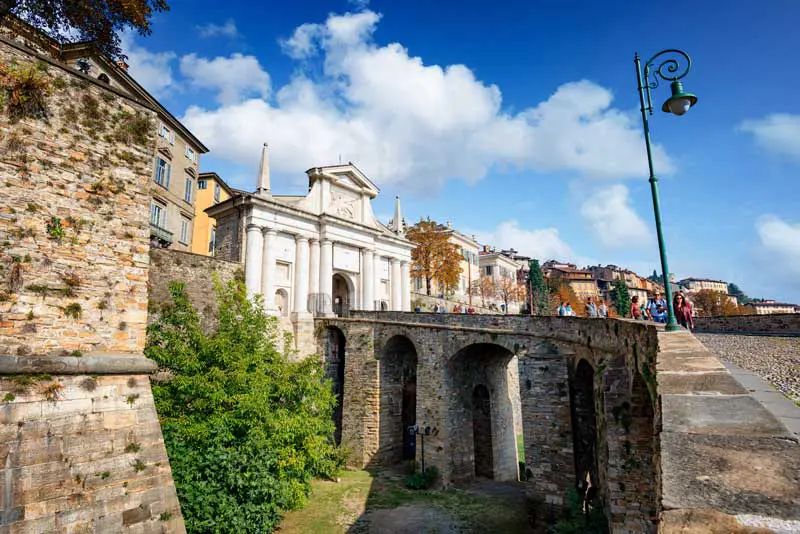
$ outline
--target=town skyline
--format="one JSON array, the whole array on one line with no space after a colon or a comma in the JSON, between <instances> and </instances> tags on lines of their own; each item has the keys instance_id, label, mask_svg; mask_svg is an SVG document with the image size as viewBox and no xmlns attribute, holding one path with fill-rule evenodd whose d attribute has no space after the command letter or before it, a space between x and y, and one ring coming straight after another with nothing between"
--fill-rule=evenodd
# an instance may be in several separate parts
<instances>
[{"instance_id":1,"label":"town skyline","mask_svg":"<svg viewBox=\"0 0 800 534\"><path fill-rule=\"evenodd\" d=\"M660 28L621 27L650 14L618 12L620 18L606 27L592 22L598 8L584 4L568 26L556 23L574 15L545 2L524 9L511 3L503 16L487 14L484 21L468 6L456 17L445 8L397 7L382 3L295 6L257 28L239 5L195 10L178 1L169 13L155 17L153 38L125 37L132 75L159 98L212 150L204 158L201 171L217 171L232 187L253 190L260 144L267 141L272 149L274 190L280 195L303 192L306 168L352 160L383 189L374 207L380 221L389 221L393 196L400 194L409 223L429 214L502 249L514 247L523 254L586 265L614 263L646 275L659 268L632 60L637 49L645 58L664 47L683 47L695 60L685 87L699 96L699 104L682 118L655 115L652 124L670 264L677 277L719 278L736 283L749 294L795 302L800 299L797 277L797 199L787 178L796 172L798 109L788 92L794 74L768 66L783 60L798 38L785 31L789 2L722 12L710 5L688 9L692 17L663 20ZM448 39L456 29L440 25L450 15L465 29L487 28L457 43ZM503 23L511 30L524 23L531 27L530 38L514 40L496 31ZM750 22L751 31L732 39L722 28ZM735 106L748 94L765 95L765 105ZM757 81L737 76L741 64L754 69ZM410 29L409 11L426 14ZM721 23L710 28L701 22L713 14ZM653 94L658 103L669 95L663 86ZM581 35L570 44L569 32ZM193 35L175 39L184 30Z\"/></svg>"}]
</instances>

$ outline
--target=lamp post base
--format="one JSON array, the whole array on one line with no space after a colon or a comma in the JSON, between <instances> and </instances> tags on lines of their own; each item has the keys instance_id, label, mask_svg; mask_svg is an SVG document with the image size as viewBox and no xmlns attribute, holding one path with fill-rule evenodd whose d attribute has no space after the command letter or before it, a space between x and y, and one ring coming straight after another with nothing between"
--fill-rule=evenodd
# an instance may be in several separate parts
<instances>
[{"instance_id":1,"label":"lamp post base","mask_svg":"<svg viewBox=\"0 0 800 534\"><path fill-rule=\"evenodd\" d=\"M665 331L669 332L682 330L682 327L678 324L675 322L671 322L673 323L667 323L665 326Z\"/></svg>"}]
</instances>

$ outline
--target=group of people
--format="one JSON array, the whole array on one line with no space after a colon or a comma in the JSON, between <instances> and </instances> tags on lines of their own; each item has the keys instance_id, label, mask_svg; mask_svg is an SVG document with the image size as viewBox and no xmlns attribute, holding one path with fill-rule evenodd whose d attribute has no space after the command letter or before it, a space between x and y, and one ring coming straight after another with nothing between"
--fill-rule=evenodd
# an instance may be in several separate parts
<instances>
[{"instance_id":1,"label":"group of people","mask_svg":"<svg viewBox=\"0 0 800 534\"><path fill-rule=\"evenodd\" d=\"M668 318L668 309L667 302L660 293L656 293L644 306L640 305L638 296L632 296L629 312L631 318L637 320L648 320L660 323L666 323ZM673 308L676 320L683 328L694 329L692 305L681 291L674 295L673 302ZM590 296L586 302L585 308L586 316L608 318L608 307L602 298L597 305ZM557 309L558 316L575 316L576 314L568 302L563 301Z\"/></svg>"},{"instance_id":2,"label":"group of people","mask_svg":"<svg viewBox=\"0 0 800 534\"><path fill-rule=\"evenodd\" d=\"M633 319L640 320L650 320L656 322L663 323L667 323L668 313L667 301L660 294L656 293L653 298L649 299L644 307L640 306L638 296L633 296L631 300L630 315ZM683 327L689 329L694 329L693 316L693 312L691 304L682 292L678 291L673 298L673 309L676 321Z\"/></svg>"},{"instance_id":3,"label":"group of people","mask_svg":"<svg viewBox=\"0 0 800 534\"><path fill-rule=\"evenodd\" d=\"M452 313L463 314L474 314L476 310L472 307L463 306L457 303L453 306ZM433 313L449 313L446 305L436 303L433 308ZM417 312L423 311L420 305L416 305L414 311Z\"/></svg>"}]
</instances>

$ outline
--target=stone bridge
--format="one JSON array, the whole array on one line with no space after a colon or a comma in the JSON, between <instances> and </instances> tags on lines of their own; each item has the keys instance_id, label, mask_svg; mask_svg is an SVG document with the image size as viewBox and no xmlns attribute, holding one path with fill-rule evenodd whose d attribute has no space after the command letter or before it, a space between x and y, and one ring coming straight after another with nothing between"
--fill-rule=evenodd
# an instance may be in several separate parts
<instances>
[{"instance_id":1,"label":"stone bridge","mask_svg":"<svg viewBox=\"0 0 800 534\"><path fill-rule=\"evenodd\" d=\"M407 428L415 423L433 429L424 444L426 464L439 468L444 486L483 477L498 480L525 480L527 494L537 510L555 511L571 487L583 494L590 484L600 495L614 532L679 532L670 528L720 526L719 532L749 532L737 518L748 514L767 524L778 519L800 519L797 465L800 449L786 429L736 382L715 357L686 332L665 333L649 323L569 317L499 316L355 311L347 318L316 319L315 333L318 346L341 401L336 415L337 439L351 451L351 463L360 467L390 465L421 457L419 438L409 438ZM525 456L524 473L517 460L515 428L522 428ZM761 455L760 467L740 460L749 453ZM731 450L741 453L734 461Z\"/></svg>"}]
</instances>

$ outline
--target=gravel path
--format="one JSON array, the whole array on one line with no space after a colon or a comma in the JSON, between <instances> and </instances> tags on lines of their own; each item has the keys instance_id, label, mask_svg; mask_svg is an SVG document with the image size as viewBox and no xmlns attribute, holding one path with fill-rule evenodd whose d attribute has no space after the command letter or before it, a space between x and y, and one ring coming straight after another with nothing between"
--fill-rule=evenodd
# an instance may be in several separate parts
<instances>
[{"instance_id":1,"label":"gravel path","mask_svg":"<svg viewBox=\"0 0 800 534\"><path fill-rule=\"evenodd\" d=\"M734 364L758 375L795 402L800 402L800 337L785 337L751 336L720 334L704 334L696 333L695 337L719 358Z\"/></svg>"}]
</instances>

